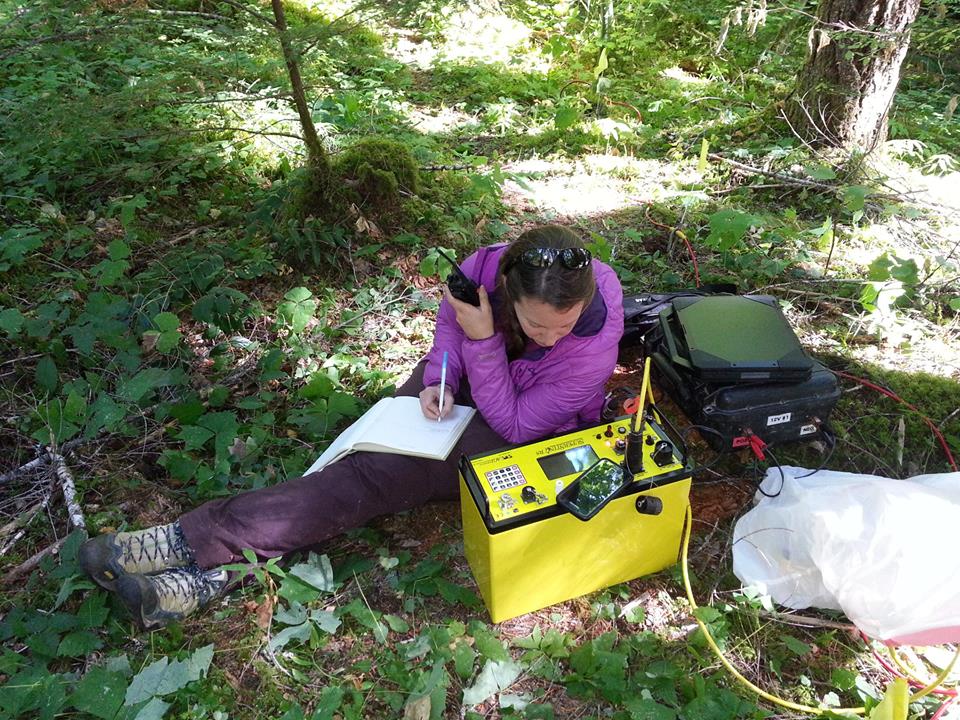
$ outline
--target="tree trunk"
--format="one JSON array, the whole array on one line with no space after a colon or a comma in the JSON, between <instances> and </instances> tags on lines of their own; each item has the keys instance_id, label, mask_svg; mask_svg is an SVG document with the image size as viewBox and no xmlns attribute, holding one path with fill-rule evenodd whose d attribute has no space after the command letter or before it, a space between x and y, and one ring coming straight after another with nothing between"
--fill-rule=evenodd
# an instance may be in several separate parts
<instances>
[{"instance_id":1,"label":"tree trunk","mask_svg":"<svg viewBox=\"0 0 960 720\"><path fill-rule=\"evenodd\" d=\"M302 127L303 138L307 147L309 164L322 173L326 173L329 169L329 163L326 153L321 144L310 112L296 54L290 39L283 6L282 0L271 0L278 34L283 54L291 84L294 101Z\"/></svg>"},{"instance_id":2,"label":"tree trunk","mask_svg":"<svg viewBox=\"0 0 960 720\"><path fill-rule=\"evenodd\" d=\"M808 37L808 56L786 108L786 117L796 132L810 144L868 152L886 138L888 115L899 78L901 65L909 45L909 29L918 12L920 0L820 0L816 19Z\"/></svg>"}]
</instances>

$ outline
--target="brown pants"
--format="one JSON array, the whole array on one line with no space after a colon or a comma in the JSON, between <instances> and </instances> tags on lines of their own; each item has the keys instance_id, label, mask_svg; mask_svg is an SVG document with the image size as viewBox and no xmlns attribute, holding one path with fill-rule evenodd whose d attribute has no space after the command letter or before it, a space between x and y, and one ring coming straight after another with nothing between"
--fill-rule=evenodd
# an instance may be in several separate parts
<instances>
[{"instance_id":1,"label":"brown pants","mask_svg":"<svg viewBox=\"0 0 960 720\"><path fill-rule=\"evenodd\" d=\"M460 457L495 449L508 444L476 413L462 436L445 461L393 454L362 452L353 453L317 472L266 488L208 502L180 517L181 527L199 565L206 569L241 560L243 549L251 549L261 558L275 557L294 550L310 547L350 529L361 526L376 516L407 510L434 500L451 500L458 497L458 462ZM416 397L422 389L425 362L421 362L396 394ZM465 383L455 398L458 403L472 405L469 388Z\"/></svg>"}]
</instances>

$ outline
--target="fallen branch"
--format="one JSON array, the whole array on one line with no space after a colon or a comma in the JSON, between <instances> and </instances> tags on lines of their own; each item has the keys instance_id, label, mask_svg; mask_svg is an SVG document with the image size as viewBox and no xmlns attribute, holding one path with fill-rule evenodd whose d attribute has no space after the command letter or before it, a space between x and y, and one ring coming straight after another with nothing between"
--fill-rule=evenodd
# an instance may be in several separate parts
<instances>
[{"instance_id":1,"label":"fallen branch","mask_svg":"<svg viewBox=\"0 0 960 720\"><path fill-rule=\"evenodd\" d=\"M39 551L19 565L13 568L4 575L0 583L8 585L23 576L32 572L47 555L56 555L69 536L65 536Z\"/></svg>"},{"instance_id":2,"label":"fallen branch","mask_svg":"<svg viewBox=\"0 0 960 720\"><path fill-rule=\"evenodd\" d=\"M28 517L21 520L22 516L6 527L12 530L19 525L19 529L0 549L0 557L6 555L17 542L26 534L28 525L39 512L47 507L52 497L52 487L49 483L41 500L41 501L27 512Z\"/></svg>"},{"instance_id":3,"label":"fallen branch","mask_svg":"<svg viewBox=\"0 0 960 720\"><path fill-rule=\"evenodd\" d=\"M47 503L47 499L45 496L42 500L18 515L11 521L4 525L0 530L0 540L2 540L12 533L26 527Z\"/></svg>"},{"instance_id":4,"label":"fallen branch","mask_svg":"<svg viewBox=\"0 0 960 720\"><path fill-rule=\"evenodd\" d=\"M92 36L102 34L108 31L111 28L91 28L80 31L71 33L43 36L31 39L29 42L6 49L0 56L0 60L5 60L29 49L36 46L47 43L59 43L65 41L79 39L88 39Z\"/></svg>"},{"instance_id":5,"label":"fallen branch","mask_svg":"<svg viewBox=\"0 0 960 720\"><path fill-rule=\"evenodd\" d=\"M197 17L216 20L229 21L233 19L226 16L213 13L200 12L196 11L184 11L161 9L150 8L143 11L149 14L156 15L181 16L192 17Z\"/></svg>"},{"instance_id":6,"label":"fallen branch","mask_svg":"<svg viewBox=\"0 0 960 720\"><path fill-rule=\"evenodd\" d=\"M712 190L706 191L706 195L715 196L727 194L741 190L748 190L767 189L789 187L792 186L787 183L766 183L764 184L740 185L717 190Z\"/></svg>"},{"instance_id":7,"label":"fallen branch","mask_svg":"<svg viewBox=\"0 0 960 720\"><path fill-rule=\"evenodd\" d=\"M276 23L274 19L263 14L234 0L220 0L228 5L248 14L259 20L266 25L272 28L276 29Z\"/></svg>"},{"instance_id":8,"label":"fallen branch","mask_svg":"<svg viewBox=\"0 0 960 720\"><path fill-rule=\"evenodd\" d=\"M217 127L209 126L211 127L185 128L181 128L170 134L178 134L212 132L239 132L253 135L284 137L303 141L302 136L292 133L279 131L257 130L239 127L227 126L221 126Z\"/></svg>"},{"instance_id":9,"label":"fallen branch","mask_svg":"<svg viewBox=\"0 0 960 720\"><path fill-rule=\"evenodd\" d=\"M764 614L779 622L800 626L819 627L843 630L853 632L858 632L857 626L849 622L845 623L831 620L774 611L768 610L762 610Z\"/></svg>"},{"instance_id":10,"label":"fallen branch","mask_svg":"<svg viewBox=\"0 0 960 720\"><path fill-rule=\"evenodd\" d=\"M461 164L431 165L419 168L420 171L427 171L431 172L460 170L471 169L477 166L469 163L463 163Z\"/></svg>"},{"instance_id":11,"label":"fallen branch","mask_svg":"<svg viewBox=\"0 0 960 720\"><path fill-rule=\"evenodd\" d=\"M26 533L26 528L24 527L19 530L0 550L0 557L4 556Z\"/></svg>"},{"instance_id":12,"label":"fallen branch","mask_svg":"<svg viewBox=\"0 0 960 720\"><path fill-rule=\"evenodd\" d=\"M51 456L57 454L46 450L39 456L17 468L0 475L0 486L7 484L20 476L45 464L51 460ZM91 438L75 438L66 442L59 448L60 454L64 455L81 445L96 441L108 433L102 432ZM242 365L233 371L223 382L229 386L231 382L247 373L248 368ZM137 415L130 415L125 419L128 421L145 416L154 410L156 406L150 406ZM162 426L143 439L151 439L157 432L161 433L171 426L169 422L166 426ZM372 310L382 306L376 306Z\"/></svg>"},{"instance_id":13,"label":"fallen branch","mask_svg":"<svg viewBox=\"0 0 960 720\"><path fill-rule=\"evenodd\" d=\"M811 187L832 192L836 192L838 188L828 184L803 178L799 178L753 167L724 157L716 154L710 153L708 158L727 164L750 173L756 174L776 179L786 184L804 187Z\"/></svg>"},{"instance_id":14,"label":"fallen branch","mask_svg":"<svg viewBox=\"0 0 960 720\"><path fill-rule=\"evenodd\" d=\"M290 100L290 93L280 93L267 95L255 94L243 94L232 97L190 99L165 101L161 103L156 103L156 106L194 105L209 104L220 104L238 102L256 102L266 100Z\"/></svg>"},{"instance_id":15,"label":"fallen branch","mask_svg":"<svg viewBox=\"0 0 960 720\"><path fill-rule=\"evenodd\" d=\"M77 500L75 482L62 456L50 449L49 454L55 471L61 485L70 523L74 527L86 531L85 518Z\"/></svg>"},{"instance_id":16,"label":"fallen branch","mask_svg":"<svg viewBox=\"0 0 960 720\"><path fill-rule=\"evenodd\" d=\"M50 460L48 452L43 452L41 455L23 465L0 476L0 486L1 486L13 480L21 475L46 463ZM75 439L65 442L60 449L63 454L84 443L91 441L96 438L85 440L76 437Z\"/></svg>"},{"instance_id":17,"label":"fallen branch","mask_svg":"<svg viewBox=\"0 0 960 720\"><path fill-rule=\"evenodd\" d=\"M3 485L13 480L19 476L47 462L48 458L45 454L30 461L23 465L0 476L0 485Z\"/></svg>"}]
</instances>

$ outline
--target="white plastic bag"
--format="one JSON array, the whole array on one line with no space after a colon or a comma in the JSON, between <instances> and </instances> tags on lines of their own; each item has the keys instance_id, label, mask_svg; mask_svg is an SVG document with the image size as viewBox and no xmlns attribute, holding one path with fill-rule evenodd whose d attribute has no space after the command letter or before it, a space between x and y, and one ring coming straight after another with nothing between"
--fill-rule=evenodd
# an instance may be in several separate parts
<instances>
[{"instance_id":1,"label":"white plastic bag","mask_svg":"<svg viewBox=\"0 0 960 720\"><path fill-rule=\"evenodd\" d=\"M766 493L781 492L774 499L757 493L757 504L738 521L734 530L733 569L740 581L770 595L775 602L794 609L812 607L842 610L853 623L871 637L902 644L936 644L960 640L960 473L918 476L904 480L822 470L812 474L808 469L784 466L782 482L778 468L769 469L761 486Z\"/></svg>"}]
</instances>

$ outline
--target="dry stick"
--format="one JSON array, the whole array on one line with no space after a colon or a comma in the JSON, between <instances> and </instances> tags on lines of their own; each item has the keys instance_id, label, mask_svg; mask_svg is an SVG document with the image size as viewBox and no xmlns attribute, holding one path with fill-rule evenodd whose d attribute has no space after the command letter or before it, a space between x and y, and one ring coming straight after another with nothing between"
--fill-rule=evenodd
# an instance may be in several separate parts
<instances>
[{"instance_id":1,"label":"dry stick","mask_svg":"<svg viewBox=\"0 0 960 720\"><path fill-rule=\"evenodd\" d=\"M792 185L787 183L771 183L767 184L742 185L716 190L709 190L706 194L713 196L723 195L740 190L750 190L775 188L792 187Z\"/></svg>"},{"instance_id":2,"label":"dry stick","mask_svg":"<svg viewBox=\"0 0 960 720\"><path fill-rule=\"evenodd\" d=\"M0 581L0 584L8 585L22 576L33 571L47 555L56 555L69 536L65 536L39 551L23 562L6 573Z\"/></svg>"},{"instance_id":3,"label":"dry stick","mask_svg":"<svg viewBox=\"0 0 960 720\"><path fill-rule=\"evenodd\" d=\"M419 171L428 171L432 172L461 170L474 168L474 165L467 163L461 164L433 165L420 167Z\"/></svg>"},{"instance_id":4,"label":"dry stick","mask_svg":"<svg viewBox=\"0 0 960 720\"><path fill-rule=\"evenodd\" d=\"M26 533L26 528L24 527L19 530L0 550L0 557L6 554Z\"/></svg>"},{"instance_id":5,"label":"dry stick","mask_svg":"<svg viewBox=\"0 0 960 720\"><path fill-rule=\"evenodd\" d=\"M0 486L1 486L11 481L20 475L48 462L50 458L47 452L43 452L45 453L21 466L0 476ZM66 453L75 447L86 442L92 441L94 438L87 440L83 440L78 437L63 444L61 448L62 453Z\"/></svg>"},{"instance_id":6,"label":"dry stick","mask_svg":"<svg viewBox=\"0 0 960 720\"><path fill-rule=\"evenodd\" d=\"M4 485L22 474L48 462L52 456L59 457L56 453L52 453L48 448L42 455L15 469L0 476L0 486ZM76 447L97 440L105 433L102 432L91 438L75 438L64 443L60 448L60 452L63 456ZM157 406L152 406L145 409L138 415L130 415L127 420L143 416L151 412ZM170 424L162 426L142 440L151 439L156 433L164 431ZM78 513L82 521L83 515Z\"/></svg>"},{"instance_id":7,"label":"dry stick","mask_svg":"<svg viewBox=\"0 0 960 720\"><path fill-rule=\"evenodd\" d=\"M42 464L46 463L48 459L45 454L30 461L23 465L0 476L0 485L3 485L11 481L20 475L29 471L37 467Z\"/></svg>"},{"instance_id":8,"label":"dry stick","mask_svg":"<svg viewBox=\"0 0 960 720\"><path fill-rule=\"evenodd\" d=\"M789 624L814 627L823 627L856 632L858 628L854 624L813 617L797 615L790 613L785 613L774 611L762 610L763 614L767 615L775 620Z\"/></svg>"},{"instance_id":9,"label":"dry stick","mask_svg":"<svg viewBox=\"0 0 960 720\"><path fill-rule=\"evenodd\" d=\"M235 97L190 99L174 101L166 101L157 104L164 106L189 105L214 104L220 104L238 102L256 102L264 100L290 99L290 93L280 93L267 95L257 94L245 94Z\"/></svg>"},{"instance_id":10,"label":"dry stick","mask_svg":"<svg viewBox=\"0 0 960 720\"><path fill-rule=\"evenodd\" d=\"M22 522L22 526L19 531L15 533L13 537L8 540L0 550L0 557L6 554L26 533L29 522L43 509L49 504L52 496L52 483L47 486L46 491L41 501L29 511L29 517Z\"/></svg>"},{"instance_id":11,"label":"dry stick","mask_svg":"<svg viewBox=\"0 0 960 720\"><path fill-rule=\"evenodd\" d=\"M74 527L86 531L86 526L84 516L77 500L75 483L63 457L52 450L49 451L53 466L62 489L70 523Z\"/></svg>"},{"instance_id":12,"label":"dry stick","mask_svg":"<svg viewBox=\"0 0 960 720\"><path fill-rule=\"evenodd\" d=\"M228 5L253 16L271 28L276 28L276 24L273 19L234 0L220 0Z\"/></svg>"},{"instance_id":13,"label":"dry stick","mask_svg":"<svg viewBox=\"0 0 960 720\"><path fill-rule=\"evenodd\" d=\"M232 19L222 15L211 13L192 11L182 11L150 8L145 10L146 13L154 15L184 16L189 17L198 17L208 19L228 21Z\"/></svg>"},{"instance_id":14,"label":"dry stick","mask_svg":"<svg viewBox=\"0 0 960 720\"><path fill-rule=\"evenodd\" d=\"M757 168L743 164L716 154L710 153L708 157L714 160L719 161L752 173L774 178L787 184L814 188L836 192L837 188L833 186L815 181L802 178L798 178Z\"/></svg>"},{"instance_id":15,"label":"dry stick","mask_svg":"<svg viewBox=\"0 0 960 720\"><path fill-rule=\"evenodd\" d=\"M167 134L181 134L211 132L240 132L250 134L270 137L274 136L279 137L284 137L303 141L303 137L299 135L280 131L256 130L240 127L222 126L216 127L181 128L176 131L172 131ZM281 121L277 121L274 125Z\"/></svg>"},{"instance_id":16,"label":"dry stick","mask_svg":"<svg viewBox=\"0 0 960 720\"><path fill-rule=\"evenodd\" d=\"M44 36L31 39L29 42L6 49L4 53L0 54L0 60L4 60L37 45L54 42L61 42L66 40L83 39L107 32L110 28L91 28L78 32Z\"/></svg>"},{"instance_id":17,"label":"dry stick","mask_svg":"<svg viewBox=\"0 0 960 720\"><path fill-rule=\"evenodd\" d=\"M33 518L45 504L43 499L26 510L17 515L14 519L0 528L0 540L1 540L17 530L23 528L31 522Z\"/></svg>"}]
</instances>

